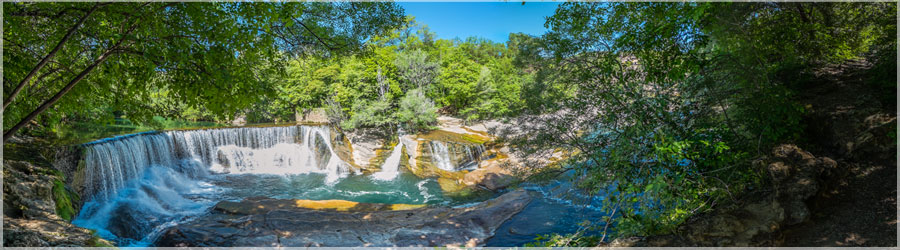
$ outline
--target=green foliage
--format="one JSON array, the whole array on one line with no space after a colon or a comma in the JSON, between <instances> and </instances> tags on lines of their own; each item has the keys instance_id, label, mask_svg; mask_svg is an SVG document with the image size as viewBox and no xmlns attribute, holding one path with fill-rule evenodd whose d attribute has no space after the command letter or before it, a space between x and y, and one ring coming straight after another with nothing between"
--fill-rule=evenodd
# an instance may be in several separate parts
<instances>
[{"instance_id":1,"label":"green foliage","mask_svg":"<svg viewBox=\"0 0 900 250\"><path fill-rule=\"evenodd\" d=\"M513 115L525 106L525 101L521 98L523 86L533 81L533 74L523 71L514 64L520 50L482 39L450 40L438 39L423 25L416 23L412 17L408 17L404 25L386 34L374 36L366 45L368 53L358 55L327 58L298 57L288 62L286 80L276 82L275 98L259 100L251 110L261 120L290 119L290 115L296 112L325 106L332 123L346 130L361 128L379 128L387 132L395 131L399 127L414 130L429 130L435 125L438 109L447 114L460 116L472 120L490 119ZM516 39L526 41L530 36L520 35Z\"/></svg>"},{"instance_id":2,"label":"green foliage","mask_svg":"<svg viewBox=\"0 0 900 250\"><path fill-rule=\"evenodd\" d=\"M409 129L414 130L429 130L437 121L437 109L432 101L425 96L422 90L417 88L410 91L400 100L400 107L396 114L397 120L406 124Z\"/></svg>"},{"instance_id":3,"label":"green foliage","mask_svg":"<svg viewBox=\"0 0 900 250\"><path fill-rule=\"evenodd\" d=\"M384 100L376 100L367 103L365 102L356 102L353 108L353 112L349 120L342 124L342 127L347 130L359 127L379 127L390 126L394 122L391 102Z\"/></svg>"},{"instance_id":4,"label":"green foliage","mask_svg":"<svg viewBox=\"0 0 900 250\"><path fill-rule=\"evenodd\" d=\"M608 197L604 205L611 217L585 225L584 231L571 235L551 235L540 238L546 246L594 246L609 233L619 236L670 233L684 220L765 180L749 161L771 145L797 140L803 129L800 121L804 110L795 100L795 88L816 66L864 57L868 53L895 39L887 20L896 20L896 5L875 3L565 3L547 21L548 33L536 41L517 37L511 40L523 58L538 58L530 61L512 61L516 66L536 68L533 82L521 85L525 99L540 101L527 107L522 130L531 132L509 139L518 149L530 154L540 154L547 151L575 152L563 164L584 192ZM607 232L607 223L615 224L615 232ZM873 17L875 12L889 17Z\"/></svg>"},{"instance_id":5,"label":"green foliage","mask_svg":"<svg viewBox=\"0 0 900 250\"><path fill-rule=\"evenodd\" d=\"M407 51L403 51L398 54L394 63L400 72L400 76L408 85L403 87L407 89L422 88L431 84L435 79L440 69L438 64L429 60L427 55L424 51L417 49L418 50Z\"/></svg>"},{"instance_id":6,"label":"green foliage","mask_svg":"<svg viewBox=\"0 0 900 250\"><path fill-rule=\"evenodd\" d=\"M61 41L63 46L23 89L4 113L4 126L10 127L23 121L26 116L57 93L64 94L56 104L35 119L45 127L73 120L86 121L111 118L110 111L122 111L131 120L146 121L161 113L176 119L182 114L193 119L212 117L225 120L248 108L261 99L272 99L279 90L275 84L282 79L288 59L299 56L340 56L358 52L367 39L401 24L403 13L397 4L368 2L327 3L319 2L257 3L220 2L170 3L159 2L82 3L19 2L3 4L4 12L10 15L4 19L4 94L8 99L27 73ZM85 21L67 41L62 38L83 16ZM62 88L71 82L78 83L69 90ZM82 81L75 77L82 72L87 75ZM285 116L273 110L269 116ZM301 97L287 97L291 100Z\"/></svg>"},{"instance_id":7,"label":"green foliage","mask_svg":"<svg viewBox=\"0 0 900 250\"><path fill-rule=\"evenodd\" d=\"M601 241L600 237L594 236L585 236L583 231L578 231L580 232L569 234L550 234L540 235L534 239L535 242L525 244L525 247L556 247L579 246L597 246Z\"/></svg>"},{"instance_id":8,"label":"green foliage","mask_svg":"<svg viewBox=\"0 0 900 250\"><path fill-rule=\"evenodd\" d=\"M60 180L54 180L52 190L53 195L56 205L56 212L58 216L65 220L70 221L74 218L75 214L75 210L72 204L72 200L73 198L77 199L77 195L74 195L74 193L68 191Z\"/></svg>"},{"instance_id":9,"label":"green foliage","mask_svg":"<svg viewBox=\"0 0 900 250\"><path fill-rule=\"evenodd\" d=\"M136 123L127 119L117 119L106 122L72 122L60 125L55 128L53 136L56 138L56 143L63 145L84 143L99 139L117 135L128 134L157 130L190 129L201 128L220 127L229 126L225 124L213 122L167 119L156 115L152 120L144 123Z\"/></svg>"}]
</instances>

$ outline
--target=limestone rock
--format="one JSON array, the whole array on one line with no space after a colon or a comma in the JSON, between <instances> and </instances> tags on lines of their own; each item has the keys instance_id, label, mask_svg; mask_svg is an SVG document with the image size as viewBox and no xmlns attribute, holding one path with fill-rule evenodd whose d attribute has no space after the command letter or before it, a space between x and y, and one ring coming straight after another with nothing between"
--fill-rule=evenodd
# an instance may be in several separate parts
<instances>
[{"instance_id":1,"label":"limestone rock","mask_svg":"<svg viewBox=\"0 0 900 250\"><path fill-rule=\"evenodd\" d=\"M62 178L50 172L47 168L36 166L29 162L5 160L3 170L4 212L3 225L4 247L51 247L111 245L111 243L94 236L90 230L77 227L62 219L56 213L56 204L52 189L55 182L60 182Z\"/></svg>"},{"instance_id":2,"label":"limestone rock","mask_svg":"<svg viewBox=\"0 0 900 250\"><path fill-rule=\"evenodd\" d=\"M369 132L362 130L348 134L349 141L352 145L352 151L351 153L353 162L364 168L370 168L374 167L371 161L378 156L377 151L385 146L385 142L381 137Z\"/></svg>"},{"instance_id":3,"label":"limestone rock","mask_svg":"<svg viewBox=\"0 0 900 250\"><path fill-rule=\"evenodd\" d=\"M276 209L250 210L241 210L241 214L230 214L215 210L211 214L188 223L175 226L167 230L157 242L157 246L246 246L269 247L338 247L361 246L371 247L382 246L477 246L483 244L502 223L520 211L530 202L531 198L525 191L520 190L508 193L475 206L463 208L437 207L429 207L406 210L351 211L325 211L287 205ZM251 200L246 202L261 202Z\"/></svg>"},{"instance_id":4,"label":"limestone rock","mask_svg":"<svg viewBox=\"0 0 900 250\"><path fill-rule=\"evenodd\" d=\"M501 159L493 159L482 162L480 168L465 174L463 181L468 185L476 185L481 186L489 190L499 190L505 188L518 180L510 171L509 161Z\"/></svg>"},{"instance_id":5,"label":"limestone rock","mask_svg":"<svg viewBox=\"0 0 900 250\"><path fill-rule=\"evenodd\" d=\"M44 171L28 162L20 161L4 161L3 185L4 199L4 214L8 216L17 217L21 216L26 219L61 219L55 214L56 205L53 197L52 190L54 181L58 181L60 177L41 172Z\"/></svg>"},{"instance_id":6,"label":"limestone rock","mask_svg":"<svg viewBox=\"0 0 900 250\"><path fill-rule=\"evenodd\" d=\"M240 202L224 201L220 202L213 207L213 211L220 212L226 214L249 215L266 213L274 210L285 209L294 209L301 208L324 211L356 212L367 211L381 211L406 210L424 207L426 205L406 204L363 203L343 200L312 200L290 199L274 199L263 197L251 197Z\"/></svg>"},{"instance_id":7,"label":"limestone rock","mask_svg":"<svg viewBox=\"0 0 900 250\"><path fill-rule=\"evenodd\" d=\"M78 227L60 219L51 219L33 220L13 218L4 218L4 247L45 247L49 246L60 247L106 246L112 246L112 243L94 236L91 230Z\"/></svg>"}]
</instances>

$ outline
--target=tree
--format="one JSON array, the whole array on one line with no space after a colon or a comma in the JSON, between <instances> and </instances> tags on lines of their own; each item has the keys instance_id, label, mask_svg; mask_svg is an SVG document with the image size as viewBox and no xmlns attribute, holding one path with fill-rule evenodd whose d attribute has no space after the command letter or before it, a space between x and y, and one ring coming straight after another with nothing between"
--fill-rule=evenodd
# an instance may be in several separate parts
<instances>
[{"instance_id":1,"label":"tree","mask_svg":"<svg viewBox=\"0 0 900 250\"><path fill-rule=\"evenodd\" d=\"M405 89L424 88L434 82L440 70L438 63L430 60L424 51L418 49L410 51L403 51L399 53L395 62L394 62L400 73L401 78L410 85L405 86Z\"/></svg>"},{"instance_id":2,"label":"tree","mask_svg":"<svg viewBox=\"0 0 900 250\"><path fill-rule=\"evenodd\" d=\"M274 91L266 76L283 74L284 59L292 55L336 55L350 53L359 49L366 38L390 29L402 22L402 10L394 3L162 3L157 2L103 3L23 3L3 3L4 12L9 15L4 20L4 56L5 74L4 125L10 128L4 132L4 141L38 116L59 117L87 106L116 103L124 110L139 114L149 109L143 105L152 93L145 92L147 84L155 84L157 89L168 89L176 99L192 107L204 107L218 116L227 117L246 107L262 95L271 95ZM90 84L77 85L83 81ZM17 98L21 94L28 98Z\"/></svg>"},{"instance_id":3,"label":"tree","mask_svg":"<svg viewBox=\"0 0 900 250\"><path fill-rule=\"evenodd\" d=\"M546 24L550 30L537 42L525 42L526 56L541 58L535 83L526 90L527 99L545 102L528 108L517 129L527 134L507 134L519 151L536 157L549 152L565 152L568 157L556 167L533 169L550 174L568 173L580 188L594 195L603 195L609 216L588 226L588 231L599 232L600 237L583 237L579 234L554 239L548 245L595 244L606 240L608 225L615 225L618 236L670 233L685 219L762 182L765 177L749 161L760 154L759 148L795 140L802 110L792 96L799 77L821 65L861 57L871 50L872 34L883 34L879 19L862 13L896 13L896 5L876 3L567 3L560 6Z\"/></svg>"},{"instance_id":4,"label":"tree","mask_svg":"<svg viewBox=\"0 0 900 250\"><path fill-rule=\"evenodd\" d=\"M437 109L432 101L425 96L422 90L417 88L410 91L400 100L399 108L396 115L398 120L403 123L406 123L408 128L412 130L426 130L431 129L431 126L435 124L437 120Z\"/></svg>"}]
</instances>

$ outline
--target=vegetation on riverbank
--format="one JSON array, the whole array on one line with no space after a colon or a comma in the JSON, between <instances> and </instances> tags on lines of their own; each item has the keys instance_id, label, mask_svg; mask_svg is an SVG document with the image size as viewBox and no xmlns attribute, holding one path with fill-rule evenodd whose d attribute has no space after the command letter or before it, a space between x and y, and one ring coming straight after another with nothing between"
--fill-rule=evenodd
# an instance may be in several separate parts
<instances>
[{"instance_id":1,"label":"vegetation on riverbank","mask_svg":"<svg viewBox=\"0 0 900 250\"><path fill-rule=\"evenodd\" d=\"M527 61L539 64L542 91L529 92L528 101L551 97L541 108L531 109L521 124L530 124L523 130L531 132L511 142L527 152L538 152L548 147L566 148L581 152L566 160L583 189L608 198L607 209L612 216L586 224L586 230L570 235L544 237L546 246L593 246L609 238L608 232L616 237L670 233L687 218L733 200L745 191L770 181L764 171L751 164L751 160L764 155L777 143L804 143L802 117L806 110L796 100L813 71L823 66L866 57L884 69L896 64L896 4L872 3L566 3L547 21L550 31L541 38L537 50L552 53L548 58L539 56ZM897 74L885 73L881 77L895 84ZM892 89L889 97L896 101L896 89Z\"/></svg>"},{"instance_id":2,"label":"vegetation on riverbank","mask_svg":"<svg viewBox=\"0 0 900 250\"><path fill-rule=\"evenodd\" d=\"M546 22L548 33L538 36L511 33L506 44L475 38L443 40L392 3L289 3L267 4L209 3L4 3L4 71L5 140L18 133L53 139L58 143L82 143L89 139L160 129L218 127L240 116L252 123L294 121L299 113L323 107L330 125L345 131L368 130L390 135L421 132L426 139L447 137L435 128L439 113L471 121L506 120L516 131L500 131L502 142L535 159L547 152L566 152L566 157L553 165L529 164L537 172L551 168L555 178L566 176L591 195L603 196L608 216L586 222L578 233L542 235L535 246L595 246L616 237L673 233L685 220L772 183L767 171L752 163L780 143L811 144L806 134L810 109L798 97L814 83L816 70L856 59L873 63L866 85L879 90L881 103L896 104L896 3L568 3L562 4ZM75 212L71 195L59 180L52 187L58 215L68 221ZM452 138L463 143L482 144L492 139L468 134ZM441 187L461 184L439 178Z\"/></svg>"}]
</instances>

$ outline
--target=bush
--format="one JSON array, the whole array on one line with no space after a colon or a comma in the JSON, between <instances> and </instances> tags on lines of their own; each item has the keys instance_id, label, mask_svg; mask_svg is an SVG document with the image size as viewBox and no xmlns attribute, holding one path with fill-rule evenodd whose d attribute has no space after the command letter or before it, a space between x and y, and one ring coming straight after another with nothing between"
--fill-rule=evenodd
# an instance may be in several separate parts
<instances>
[{"instance_id":1,"label":"bush","mask_svg":"<svg viewBox=\"0 0 900 250\"><path fill-rule=\"evenodd\" d=\"M430 130L437 120L437 109L435 106L433 101L426 97L421 89L417 88L410 91L400 100L400 107L396 114L397 121L406 124L407 128L413 131L424 130Z\"/></svg>"}]
</instances>

